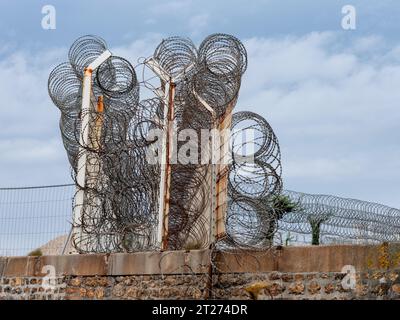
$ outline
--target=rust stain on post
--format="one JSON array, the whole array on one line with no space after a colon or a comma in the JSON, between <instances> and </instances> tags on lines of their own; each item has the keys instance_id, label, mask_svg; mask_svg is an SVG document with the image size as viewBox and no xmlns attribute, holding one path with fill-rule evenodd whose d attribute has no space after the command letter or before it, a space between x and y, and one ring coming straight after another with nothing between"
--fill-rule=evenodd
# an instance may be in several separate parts
<instances>
[{"instance_id":1,"label":"rust stain on post","mask_svg":"<svg viewBox=\"0 0 400 320\"><path fill-rule=\"evenodd\" d=\"M98 97L97 106L97 112L102 113L104 112L104 106L103 97L102 95Z\"/></svg>"},{"instance_id":2,"label":"rust stain on post","mask_svg":"<svg viewBox=\"0 0 400 320\"><path fill-rule=\"evenodd\" d=\"M236 101L236 99L230 103L225 112L218 120L217 127L219 134L220 141L219 142L220 155L216 166L217 170L216 175L216 197L215 220L215 239L220 239L226 235L225 221L227 209L228 195L228 189L229 167L227 156L229 152L229 141L230 135L227 136L227 132L226 130L231 128L232 114Z\"/></svg>"},{"instance_id":3,"label":"rust stain on post","mask_svg":"<svg viewBox=\"0 0 400 320\"><path fill-rule=\"evenodd\" d=\"M165 251L168 247L168 225L169 221L168 216L169 216L170 198L171 176L171 157L173 150L172 151L173 146L172 142L173 136L174 107L175 84L171 81L169 86L168 99L167 129L166 152L166 174L165 185L164 204L163 225L162 248Z\"/></svg>"},{"instance_id":4,"label":"rust stain on post","mask_svg":"<svg viewBox=\"0 0 400 320\"><path fill-rule=\"evenodd\" d=\"M86 67L85 69L84 67L84 75L91 75L93 71L91 68Z\"/></svg>"},{"instance_id":5,"label":"rust stain on post","mask_svg":"<svg viewBox=\"0 0 400 320\"><path fill-rule=\"evenodd\" d=\"M103 96L99 96L97 101L97 105L96 112L97 110L96 118L94 122L94 125L93 132L91 132L92 147L97 151L100 150L101 146L100 142L101 140L102 129L104 120L104 116L103 115L104 111L104 107Z\"/></svg>"}]
</instances>

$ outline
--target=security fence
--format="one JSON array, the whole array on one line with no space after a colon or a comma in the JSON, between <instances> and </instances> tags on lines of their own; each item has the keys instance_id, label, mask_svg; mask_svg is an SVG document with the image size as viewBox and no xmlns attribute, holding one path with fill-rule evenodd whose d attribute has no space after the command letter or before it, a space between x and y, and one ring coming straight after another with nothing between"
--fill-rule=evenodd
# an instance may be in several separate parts
<instances>
[{"instance_id":1,"label":"security fence","mask_svg":"<svg viewBox=\"0 0 400 320\"><path fill-rule=\"evenodd\" d=\"M0 188L0 256L18 256L30 254L34 255L47 254L61 254L71 228L72 208L72 201L75 189L73 184L33 187L9 188Z\"/></svg>"}]
</instances>

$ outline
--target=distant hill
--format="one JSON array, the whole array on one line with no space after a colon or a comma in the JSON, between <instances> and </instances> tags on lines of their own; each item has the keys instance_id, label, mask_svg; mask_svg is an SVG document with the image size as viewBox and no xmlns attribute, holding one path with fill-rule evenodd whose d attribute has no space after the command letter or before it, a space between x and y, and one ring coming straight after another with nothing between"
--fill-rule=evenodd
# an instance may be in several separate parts
<instances>
[{"instance_id":1,"label":"distant hill","mask_svg":"<svg viewBox=\"0 0 400 320\"><path fill-rule=\"evenodd\" d=\"M57 237L56 238L51 240L42 246L37 249L41 251L42 255L61 255L69 235L65 234ZM70 243L69 242L65 251L66 254L74 252L74 250Z\"/></svg>"}]
</instances>

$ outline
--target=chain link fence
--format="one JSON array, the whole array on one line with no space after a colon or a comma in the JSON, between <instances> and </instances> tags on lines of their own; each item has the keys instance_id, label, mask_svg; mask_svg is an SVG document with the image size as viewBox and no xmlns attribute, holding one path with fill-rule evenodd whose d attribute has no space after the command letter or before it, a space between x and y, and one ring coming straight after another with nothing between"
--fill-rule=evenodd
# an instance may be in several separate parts
<instances>
[{"instance_id":1,"label":"chain link fence","mask_svg":"<svg viewBox=\"0 0 400 320\"><path fill-rule=\"evenodd\" d=\"M72 209L72 204L75 188L74 184L66 184L64 185L43 186L37 187L5 188L0 188L0 256L5 256L44 255L61 254L71 229Z\"/></svg>"}]
</instances>

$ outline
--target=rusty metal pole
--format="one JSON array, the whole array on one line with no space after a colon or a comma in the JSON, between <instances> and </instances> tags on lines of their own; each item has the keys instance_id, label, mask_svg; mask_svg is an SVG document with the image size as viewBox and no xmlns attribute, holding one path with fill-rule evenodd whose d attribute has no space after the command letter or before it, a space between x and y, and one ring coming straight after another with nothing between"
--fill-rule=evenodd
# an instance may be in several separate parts
<instances>
[{"instance_id":1,"label":"rusty metal pole","mask_svg":"<svg viewBox=\"0 0 400 320\"><path fill-rule=\"evenodd\" d=\"M74 238L80 242L82 237L82 231L81 227L77 227L81 224L83 205L84 205L86 178L86 174L87 154L82 147L80 149L81 155L78 160L76 182L78 186L75 199L73 215L74 231ZM85 68L84 73L82 91L81 123L80 145L85 147L88 143L89 135L90 108L91 86L91 79L93 70L90 68Z\"/></svg>"},{"instance_id":2,"label":"rusty metal pole","mask_svg":"<svg viewBox=\"0 0 400 320\"><path fill-rule=\"evenodd\" d=\"M165 171L166 177L165 181L164 204L164 209L162 225L163 230L162 239L162 250L166 250L168 247L168 222L170 203L171 176L171 161L172 153L174 152L173 147L173 143L174 115L174 107L175 85L170 78L168 93L168 104L167 123L166 146L166 167Z\"/></svg>"},{"instance_id":3,"label":"rusty metal pole","mask_svg":"<svg viewBox=\"0 0 400 320\"><path fill-rule=\"evenodd\" d=\"M230 132L232 117L232 112L236 102L234 100L227 108L225 112L217 121L217 129L220 134L219 136L220 140L217 146L219 149L219 157L218 162L216 165L216 188L215 201L216 203L214 217L214 236L216 240L220 239L226 235L225 223L228 203L228 190L229 168L229 154Z\"/></svg>"},{"instance_id":4,"label":"rusty metal pole","mask_svg":"<svg viewBox=\"0 0 400 320\"><path fill-rule=\"evenodd\" d=\"M80 226L83 214L83 208L85 201L85 194L87 171L87 152L83 146L87 146L89 142L89 129L91 105L92 75L93 71L96 69L111 56L111 52L107 50L100 55L88 66L84 69L84 73L82 85L81 119L80 149L79 151L80 155L77 166L77 178L76 176L77 191L75 196L75 200L73 212L73 217L74 229L71 236L78 240L78 244L82 239L82 230Z\"/></svg>"}]
</instances>

